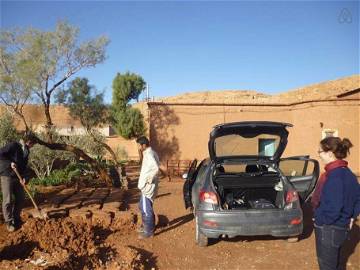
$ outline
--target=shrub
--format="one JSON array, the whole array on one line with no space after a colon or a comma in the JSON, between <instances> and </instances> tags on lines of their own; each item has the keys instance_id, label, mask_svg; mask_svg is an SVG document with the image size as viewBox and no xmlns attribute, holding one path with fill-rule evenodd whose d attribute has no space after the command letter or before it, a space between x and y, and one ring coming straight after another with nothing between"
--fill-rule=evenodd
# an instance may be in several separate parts
<instances>
[{"instance_id":1,"label":"shrub","mask_svg":"<svg viewBox=\"0 0 360 270\"><path fill-rule=\"evenodd\" d=\"M11 141L18 140L18 136L16 130L16 129L13 123L13 118L10 113L6 112L0 118L0 147L4 146L6 144Z\"/></svg>"},{"instance_id":2,"label":"shrub","mask_svg":"<svg viewBox=\"0 0 360 270\"><path fill-rule=\"evenodd\" d=\"M76 177L82 175L83 171L82 169L77 166L79 165L70 164L64 169L54 170L47 176L43 178L36 178L32 179L31 183L34 185L53 186L68 184Z\"/></svg>"},{"instance_id":3,"label":"shrub","mask_svg":"<svg viewBox=\"0 0 360 270\"><path fill-rule=\"evenodd\" d=\"M42 179L50 175L53 168L54 162L57 160L70 160L74 159L74 155L69 152L56 150L52 150L42 145L37 144L32 147L30 151L29 161L29 165L39 179ZM56 128L51 130L53 139L56 142L61 142L61 136L56 132ZM37 136L42 139L46 138L46 133L38 133Z\"/></svg>"},{"instance_id":4,"label":"shrub","mask_svg":"<svg viewBox=\"0 0 360 270\"><path fill-rule=\"evenodd\" d=\"M70 182L70 180L68 177L68 173L64 170L53 170L49 175L44 177L45 178L33 178L31 182L32 182L33 185L51 186L55 186L65 184Z\"/></svg>"}]
</instances>

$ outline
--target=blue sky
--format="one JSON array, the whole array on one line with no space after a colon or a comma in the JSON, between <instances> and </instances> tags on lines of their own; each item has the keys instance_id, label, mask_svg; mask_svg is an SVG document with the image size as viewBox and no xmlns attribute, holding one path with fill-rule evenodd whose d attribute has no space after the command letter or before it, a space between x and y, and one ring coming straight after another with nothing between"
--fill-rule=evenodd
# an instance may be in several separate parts
<instances>
[{"instance_id":1,"label":"blue sky","mask_svg":"<svg viewBox=\"0 0 360 270\"><path fill-rule=\"evenodd\" d=\"M46 30L54 29L56 22L65 19L80 28L80 38L85 40L104 34L110 38L111 42L107 49L108 60L94 68L81 72L77 76L85 76L100 90L105 90L106 102L111 102L112 81L117 72L134 72L140 75L149 83L151 96L160 97L195 91L231 89L253 89L261 92L273 94L310 84L334 79L359 73L359 2L333 1L280 1L225 1L220 2L208 1L156 1L129 2L115 1L37 1L1 1L1 27L6 28L30 26ZM348 16L343 20L344 9Z\"/></svg>"}]
</instances>

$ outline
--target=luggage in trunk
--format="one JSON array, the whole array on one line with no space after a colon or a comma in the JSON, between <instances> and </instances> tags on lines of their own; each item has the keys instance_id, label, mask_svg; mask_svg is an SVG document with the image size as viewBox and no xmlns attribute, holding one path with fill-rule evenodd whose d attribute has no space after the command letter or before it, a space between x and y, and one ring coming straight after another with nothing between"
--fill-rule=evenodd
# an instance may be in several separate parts
<instances>
[{"instance_id":1,"label":"luggage in trunk","mask_svg":"<svg viewBox=\"0 0 360 270\"><path fill-rule=\"evenodd\" d=\"M282 183L279 177L273 175L269 177L263 177L250 176L245 177L230 175L223 175L220 177L215 178L214 183L220 198L222 208L227 210L234 209L240 210L255 209L271 209L282 208L284 204L284 196Z\"/></svg>"}]
</instances>

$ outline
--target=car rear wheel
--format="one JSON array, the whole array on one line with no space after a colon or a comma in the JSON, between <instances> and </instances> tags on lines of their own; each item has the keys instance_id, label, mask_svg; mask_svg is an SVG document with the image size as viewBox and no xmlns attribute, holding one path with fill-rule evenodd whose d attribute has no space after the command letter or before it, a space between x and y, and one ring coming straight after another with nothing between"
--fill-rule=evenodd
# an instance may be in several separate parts
<instances>
[{"instance_id":1,"label":"car rear wheel","mask_svg":"<svg viewBox=\"0 0 360 270\"><path fill-rule=\"evenodd\" d=\"M197 245L201 247L206 247L208 244L208 237L207 237L200 232L199 227L198 221L198 217L195 216L195 240Z\"/></svg>"}]
</instances>

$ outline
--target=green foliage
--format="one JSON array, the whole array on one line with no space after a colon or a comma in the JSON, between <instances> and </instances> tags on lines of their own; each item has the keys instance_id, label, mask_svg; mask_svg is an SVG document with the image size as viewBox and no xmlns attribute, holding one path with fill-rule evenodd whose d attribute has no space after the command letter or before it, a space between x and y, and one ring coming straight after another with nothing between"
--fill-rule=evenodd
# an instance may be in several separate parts
<instances>
[{"instance_id":1,"label":"green foliage","mask_svg":"<svg viewBox=\"0 0 360 270\"><path fill-rule=\"evenodd\" d=\"M2 58L0 65L0 93L2 100L8 104L19 105L29 102L30 97L35 97L45 104L51 102L41 97L51 97L52 93L56 89L68 78L82 69L89 67L93 67L105 60L105 48L109 42L107 38L103 36L89 41L83 42L78 41L79 33L79 29L71 25L65 21L59 21L54 31L44 31L32 28L21 29L1 30L0 35L0 51Z\"/></svg>"},{"instance_id":2,"label":"green foliage","mask_svg":"<svg viewBox=\"0 0 360 270\"><path fill-rule=\"evenodd\" d=\"M134 99L138 100L138 98L141 93L145 89L146 83L142 77L134 73L127 72L124 74L117 73L113 81L112 87L113 89L113 97L112 104L115 110L121 110L126 109L127 104Z\"/></svg>"},{"instance_id":3,"label":"green foliage","mask_svg":"<svg viewBox=\"0 0 360 270\"><path fill-rule=\"evenodd\" d=\"M81 175L82 173L81 169L77 167L72 164L68 166L64 169L57 170L53 170L49 175L43 178L36 178L32 179L30 183L33 185L52 186L67 184L71 183L72 179Z\"/></svg>"},{"instance_id":4,"label":"green foliage","mask_svg":"<svg viewBox=\"0 0 360 270\"><path fill-rule=\"evenodd\" d=\"M27 124L23 111L24 105L28 103L42 103L44 110L44 126L48 133L53 125L49 109L54 95L69 78L85 68L94 67L106 59L105 48L109 42L107 38L102 36L98 38L83 42L79 42L79 29L71 25L65 21L59 21L53 31L45 31L31 28L21 29L0 30L0 53L1 57L0 66L0 101L19 116L28 130L30 125ZM63 145L59 145L53 144L54 140L48 135L44 140L50 148L64 149ZM41 177L48 175L52 165L53 159L49 159L49 163L45 164L46 169L38 174ZM83 149L81 143L79 149L67 148L72 152L80 156L79 152Z\"/></svg>"},{"instance_id":5,"label":"green foliage","mask_svg":"<svg viewBox=\"0 0 360 270\"><path fill-rule=\"evenodd\" d=\"M75 162L76 157L73 153L65 151L52 150L39 144L35 144L30 152L29 164L36 174L37 178L42 179L47 178L51 174L54 164L56 160L67 160L71 162ZM82 149L92 157L103 156L105 151L102 146L94 141L93 137L86 135L75 135L67 137L61 137L54 128L52 131L52 135L54 142L59 143L65 143L70 144ZM101 142L105 140L104 136L100 134L96 134L96 139ZM42 133L36 134L41 138L45 138L46 134Z\"/></svg>"},{"instance_id":6,"label":"green foliage","mask_svg":"<svg viewBox=\"0 0 360 270\"><path fill-rule=\"evenodd\" d=\"M65 168L70 172L71 176L77 176L77 175L80 171L80 174L88 174L92 172L92 170L89 164L82 162L75 162L71 163ZM71 175L74 174L71 172L74 172L75 175Z\"/></svg>"},{"instance_id":7,"label":"green foliage","mask_svg":"<svg viewBox=\"0 0 360 270\"><path fill-rule=\"evenodd\" d=\"M13 118L10 114L10 113L5 112L7 113L2 114L0 118L0 147L1 147L8 143L19 139L17 134L16 129L13 123Z\"/></svg>"},{"instance_id":8,"label":"green foliage","mask_svg":"<svg viewBox=\"0 0 360 270\"><path fill-rule=\"evenodd\" d=\"M140 136L144 134L146 130L143 116L139 110L130 106L129 102L134 99L138 99L139 96L144 89L146 84L142 77L136 74L127 72L128 73L122 74L118 73L113 81L113 96L111 112L112 119L114 127L118 134L127 139L131 139Z\"/></svg>"},{"instance_id":9,"label":"green foliage","mask_svg":"<svg viewBox=\"0 0 360 270\"><path fill-rule=\"evenodd\" d=\"M70 160L74 159L74 154L64 151L52 150L46 147L39 144L36 144L30 149L29 164L31 168L35 173L38 178L42 179L50 175L55 161L58 160ZM61 143L62 139L54 128L50 131L55 142ZM35 135L37 135L40 139L44 139L47 135L43 133L39 133Z\"/></svg>"},{"instance_id":10,"label":"green foliage","mask_svg":"<svg viewBox=\"0 0 360 270\"><path fill-rule=\"evenodd\" d=\"M104 147L98 142L104 142L105 138L102 134L98 133L94 133L94 136L96 136L96 142L93 137L89 135L73 135L66 138L63 138L63 142L70 144L82 149L88 154L92 157L104 156L105 152Z\"/></svg>"},{"instance_id":11,"label":"green foliage","mask_svg":"<svg viewBox=\"0 0 360 270\"><path fill-rule=\"evenodd\" d=\"M76 78L69 84L69 88L60 92L57 96L58 102L65 104L69 108L70 114L74 119L78 119L81 123L88 131L94 128L102 125L108 121L107 107L104 103L103 98L103 93L98 94L95 87L88 84L88 79L84 78Z\"/></svg>"},{"instance_id":12,"label":"green foliage","mask_svg":"<svg viewBox=\"0 0 360 270\"><path fill-rule=\"evenodd\" d=\"M136 108L132 108L130 107L125 110L116 112L113 115L115 122L115 126L116 130L120 135L126 139L130 139L138 137L144 134L146 130L144 122L144 118L140 111Z\"/></svg>"},{"instance_id":13,"label":"green foliage","mask_svg":"<svg viewBox=\"0 0 360 270\"><path fill-rule=\"evenodd\" d=\"M35 178L31 180L32 184L36 185L49 186L55 186L64 184L69 183L71 179L68 177L68 173L64 170L54 170L47 176L43 178Z\"/></svg>"}]
</instances>

